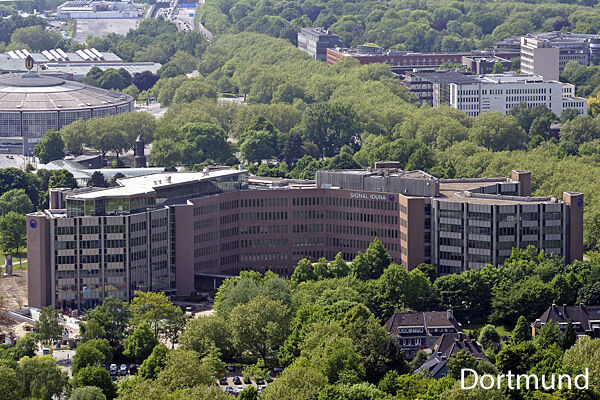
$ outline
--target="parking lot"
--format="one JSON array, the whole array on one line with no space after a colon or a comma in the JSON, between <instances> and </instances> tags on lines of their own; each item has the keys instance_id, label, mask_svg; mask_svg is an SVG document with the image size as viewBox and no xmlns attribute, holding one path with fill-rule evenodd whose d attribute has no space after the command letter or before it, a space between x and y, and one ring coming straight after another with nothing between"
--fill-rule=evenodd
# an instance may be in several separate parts
<instances>
[{"instance_id":1,"label":"parking lot","mask_svg":"<svg viewBox=\"0 0 600 400\"><path fill-rule=\"evenodd\" d=\"M76 19L76 23L77 25L75 39L77 42L84 43L86 38L90 33L94 36L101 36L105 34L112 33L126 35L129 30L137 28L138 25L141 19L131 18L123 18L121 19Z\"/></svg>"}]
</instances>

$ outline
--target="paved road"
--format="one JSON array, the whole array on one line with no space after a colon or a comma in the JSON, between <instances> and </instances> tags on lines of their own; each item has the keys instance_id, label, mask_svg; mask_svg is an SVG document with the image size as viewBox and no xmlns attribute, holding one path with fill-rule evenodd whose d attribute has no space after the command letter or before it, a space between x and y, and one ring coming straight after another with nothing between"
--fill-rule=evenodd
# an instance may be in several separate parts
<instances>
[{"instance_id":1,"label":"paved road","mask_svg":"<svg viewBox=\"0 0 600 400\"><path fill-rule=\"evenodd\" d=\"M15 154L13 155L0 154L0 168L7 168L12 167L22 169L24 168L27 162L26 158L24 156Z\"/></svg>"}]
</instances>

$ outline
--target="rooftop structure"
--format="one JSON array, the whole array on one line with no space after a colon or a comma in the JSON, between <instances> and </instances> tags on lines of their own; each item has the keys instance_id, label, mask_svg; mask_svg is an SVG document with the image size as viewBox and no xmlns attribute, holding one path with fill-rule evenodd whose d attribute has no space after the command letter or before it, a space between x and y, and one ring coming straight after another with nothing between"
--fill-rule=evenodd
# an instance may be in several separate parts
<instances>
[{"instance_id":1,"label":"rooftop structure","mask_svg":"<svg viewBox=\"0 0 600 400\"><path fill-rule=\"evenodd\" d=\"M10 74L0 75L0 142L20 143L22 154L32 155L33 148L41 139L49 129L59 130L64 126L76 120L117 114L132 111L134 106L132 97L127 95L58 78L31 73L24 74Z\"/></svg>"},{"instance_id":2,"label":"rooftop structure","mask_svg":"<svg viewBox=\"0 0 600 400\"><path fill-rule=\"evenodd\" d=\"M340 45L339 37L335 34L323 28L317 27L313 28L302 28L298 34L298 48L308 53L315 59L323 61L327 61L327 49L335 47Z\"/></svg>"},{"instance_id":3,"label":"rooftop structure","mask_svg":"<svg viewBox=\"0 0 600 400\"><path fill-rule=\"evenodd\" d=\"M434 379L439 379L447 375L448 368L447 363L450 358L463 350L474 356L478 360L490 361L476 341L470 339L465 333L460 332L458 333L445 333L441 335L432 347L432 354L421 367L414 371L414 373L422 373L426 372L431 375Z\"/></svg>"},{"instance_id":4,"label":"rooftop structure","mask_svg":"<svg viewBox=\"0 0 600 400\"><path fill-rule=\"evenodd\" d=\"M466 65L470 72L474 73L476 75L486 74L490 74L494 72L494 68L496 64L501 64L505 72L511 70L512 63L511 61L500 57L494 56L483 55L481 56L475 55L473 56L462 56L462 65Z\"/></svg>"},{"instance_id":5,"label":"rooftop structure","mask_svg":"<svg viewBox=\"0 0 600 400\"><path fill-rule=\"evenodd\" d=\"M30 53L26 49L15 51L11 51L4 53L0 53L0 74L7 73L12 73L27 72L24 60L29 54L34 60L34 70L39 73L46 75L58 76L72 80L77 80L82 78L89 72L92 67L97 67L103 70L110 68L118 69L123 68L131 74L140 73L145 71L149 71L156 74L161 65L160 63L146 62L125 62L114 53L106 52L101 52L94 48L90 49L79 50L76 52L66 52L61 49L43 50L45 51Z\"/></svg>"},{"instance_id":6,"label":"rooftop structure","mask_svg":"<svg viewBox=\"0 0 600 400\"><path fill-rule=\"evenodd\" d=\"M50 189L50 209L28 215L28 253L30 305L39 307L51 304L61 308L87 308L111 294L127 301L135 290L174 290L183 295L202 288L206 277L237 275L243 269L270 270L282 275L291 275L298 261L305 258L315 262L322 257L333 260L339 251L345 261L351 261L377 237L381 240L394 262L411 269L422 263L433 263L440 275L458 272L488 264L499 265L511 254L513 247L526 248L529 244L562 257L568 262L582 257L583 194L565 193L562 201L551 197L531 197L531 177L528 171L513 171L511 178L439 179L421 171L403 171L397 167L362 170L318 171L314 181L248 176L247 171L220 167L197 172L163 172L117 180L119 187L81 190ZM102 276L111 278L110 282L99 280ZM378 165L396 165L388 161Z\"/></svg>"},{"instance_id":7,"label":"rooftop structure","mask_svg":"<svg viewBox=\"0 0 600 400\"><path fill-rule=\"evenodd\" d=\"M539 334L543 326L550 322L558 324L563 333L570 321L571 321L578 337L587 336L594 338L600 338L600 305L587 305L569 306L565 305L559 306L552 304L536 321L531 324L532 334L534 337Z\"/></svg>"},{"instance_id":8,"label":"rooftop structure","mask_svg":"<svg viewBox=\"0 0 600 400\"><path fill-rule=\"evenodd\" d=\"M142 5L138 5L130 1L109 1L87 0L74 0L68 1L57 7L57 18L62 19L76 19L99 18L142 18L144 9Z\"/></svg>"},{"instance_id":9,"label":"rooftop structure","mask_svg":"<svg viewBox=\"0 0 600 400\"><path fill-rule=\"evenodd\" d=\"M445 311L415 312L398 312L393 314L385 324L386 329L399 343L407 358L413 358L420 349L430 349L443 334L454 334L461 333L462 329L460 325L453 316L452 310Z\"/></svg>"},{"instance_id":10,"label":"rooftop structure","mask_svg":"<svg viewBox=\"0 0 600 400\"><path fill-rule=\"evenodd\" d=\"M404 82L405 86L423 102L428 102L435 107L445 104L463 111L468 115L475 117L486 111L497 111L507 114L511 108L523 102L529 106L543 105L547 107L560 117L564 109L571 108L575 109L581 114L587 114L587 103L586 99L575 96L575 85L556 81L546 80L540 75L530 74L516 74L512 72L501 74L491 74L475 76L464 75L457 72L434 71L436 72L416 72L408 73Z\"/></svg>"},{"instance_id":11,"label":"rooftop structure","mask_svg":"<svg viewBox=\"0 0 600 400\"><path fill-rule=\"evenodd\" d=\"M359 46L356 48L331 48L327 49L327 63L332 66L337 62L347 57L352 57L358 60L361 64L378 63L384 63L389 65L393 72L402 73L416 69L435 69L446 63L461 64L463 57L474 56L495 56L509 60L520 55L518 50L510 49L499 49L475 50L464 52L446 52L426 53L390 50L386 51L382 47L368 46Z\"/></svg>"},{"instance_id":12,"label":"rooftop structure","mask_svg":"<svg viewBox=\"0 0 600 400\"><path fill-rule=\"evenodd\" d=\"M568 62L574 61L585 66L600 63L600 35L584 34L578 34L556 31L552 32L539 33L526 35L520 38L521 62L521 71L525 73L533 73L542 75L545 79L552 80L558 80L560 74Z\"/></svg>"}]
</instances>

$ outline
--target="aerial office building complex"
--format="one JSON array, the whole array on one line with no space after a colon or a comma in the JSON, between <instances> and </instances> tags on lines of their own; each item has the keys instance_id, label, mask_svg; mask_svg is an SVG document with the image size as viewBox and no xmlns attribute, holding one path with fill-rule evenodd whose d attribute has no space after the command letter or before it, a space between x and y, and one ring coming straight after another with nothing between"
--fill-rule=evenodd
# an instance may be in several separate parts
<instances>
[{"instance_id":1,"label":"aerial office building complex","mask_svg":"<svg viewBox=\"0 0 600 400\"><path fill-rule=\"evenodd\" d=\"M581 114L587 114L587 99L575 96L575 89L574 85L557 81L545 80L541 75L518 75L514 73L494 74L475 76L453 71L431 71L429 72L407 72L404 82L405 87L416 95L421 103L429 103L435 107L445 104L463 111L468 115L474 117L485 111L497 111L507 114L511 108L523 103L531 107L538 105L543 105L547 107L559 117L563 110L569 108L575 109Z\"/></svg>"},{"instance_id":2,"label":"aerial office building complex","mask_svg":"<svg viewBox=\"0 0 600 400\"><path fill-rule=\"evenodd\" d=\"M327 60L327 49L339 46L341 43L337 35L323 28L315 27L317 28L301 28L301 30L298 34L298 48L308 53L316 60L325 61Z\"/></svg>"},{"instance_id":3,"label":"aerial office building complex","mask_svg":"<svg viewBox=\"0 0 600 400\"><path fill-rule=\"evenodd\" d=\"M543 33L532 34L521 37L520 43L521 57L521 71L525 73L542 75L546 80L558 80L560 74L567 63L573 61L585 66L592 64L597 64L600 60L600 35L584 34L578 34L559 32L547 32Z\"/></svg>"},{"instance_id":4,"label":"aerial office building complex","mask_svg":"<svg viewBox=\"0 0 600 400\"><path fill-rule=\"evenodd\" d=\"M212 169L199 173L162 173L120 179L118 187L106 189L50 190L50 209L27 215L29 283L29 305L36 307L51 305L61 308L89 308L111 295L128 301L136 290L163 290L185 295L200 287L202 280L213 275L235 275L244 269L269 270L289 276L299 260L305 257L316 262L321 256L332 260L338 252L349 262L378 236L394 261L410 269L424 262L435 264L440 274L449 274L489 264L500 264L511 254L512 248L532 245L563 257L568 262L582 257L583 194L565 193L562 201L549 197L530 197L530 173L516 170L510 178L443 180L419 171L402 172L391 162L370 170L318 171L314 182L248 176L244 170Z\"/></svg>"}]
</instances>

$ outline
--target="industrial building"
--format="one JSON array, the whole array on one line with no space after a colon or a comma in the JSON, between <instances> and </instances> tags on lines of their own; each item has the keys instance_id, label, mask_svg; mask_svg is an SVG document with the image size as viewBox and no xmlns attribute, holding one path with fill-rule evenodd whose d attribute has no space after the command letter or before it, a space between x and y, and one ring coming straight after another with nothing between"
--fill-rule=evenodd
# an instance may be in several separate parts
<instances>
[{"instance_id":1,"label":"industrial building","mask_svg":"<svg viewBox=\"0 0 600 400\"><path fill-rule=\"evenodd\" d=\"M332 260L339 251L345 260L351 261L377 237L382 241L394 262L411 269L424 262L437 265L439 275L454 273L489 264L499 265L511 254L512 248L532 245L563 257L567 263L582 258L583 194L564 193L562 201L551 197L531 197L531 176L527 171L513 171L511 178L465 179L439 179L420 171L401 171L390 161L365 170L317 171L316 182L249 176L247 171L224 168L206 169L202 172L168 172L118 179L119 187L104 189L50 189L50 209L27 215L29 305L35 307L53 305L59 308L88 308L110 295L126 300L132 298L134 290L163 290L185 295L199 288L206 278L238 275L241 270L270 270L285 276L291 275L298 260L305 258L315 261L322 257Z\"/></svg>"},{"instance_id":2,"label":"industrial building","mask_svg":"<svg viewBox=\"0 0 600 400\"><path fill-rule=\"evenodd\" d=\"M298 43L297 47L311 55L315 60L326 61L327 59L327 49L339 46L341 43L337 35L325 29L318 27L314 28L301 28L301 30L298 34Z\"/></svg>"},{"instance_id":3,"label":"industrial building","mask_svg":"<svg viewBox=\"0 0 600 400\"><path fill-rule=\"evenodd\" d=\"M85 85L81 83L33 73L24 74L8 74L0 75L0 150L20 153L29 156L33 154L33 148L42 138L49 129L58 130L76 120L117 114L133 111L134 107L134 100L131 96Z\"/></svg>"},{"instance_id":4,"label":"industrial building","mask_svg":"<svg viewBox=\"0 0 600 400\"><path fill-rule=\"evenodd\" d=\"M69 52L59 49L52 49L31 53L25 49L0 53L0 74L9 73L18 73L27 72L24 60L30 55L34 61L34 71L46 75L55 76L70 80L78 80L86 76L93 67L97 67L103 70L110 68L118 69L123 68L132 75L146 71L156 74L162 65L154 62L125 62L115 54L110 52L101 52L94 48Z\"/></svg>"},{"instance_id":5,"label":"industrial building","mask_svg":"<svg viewBox=\"0 0 600 400\"><path fill-rule=\"evenodd\" d=\"M136 4L132 1L111 1L77 0L73 0L64 3L57 7L57 19L97 19L120 18L142 18L144 11L143 4Z\"/></svg>"},{"instance_id":6,"label":"industrial building","mask_svg":"<svg viewBox=\"0 0 600 400\"><path fill-rule=\"evenodd\" d=\"M521 72L531 74L538 74L549 80L558 80L560 74L567 63L573 61L585 66L592 64L597 65L600 61L600 35L586 34L576 34L558 31L554 32L539 33L527 35L520 38L521 62Z\"/></svg>"}]
</instances>

